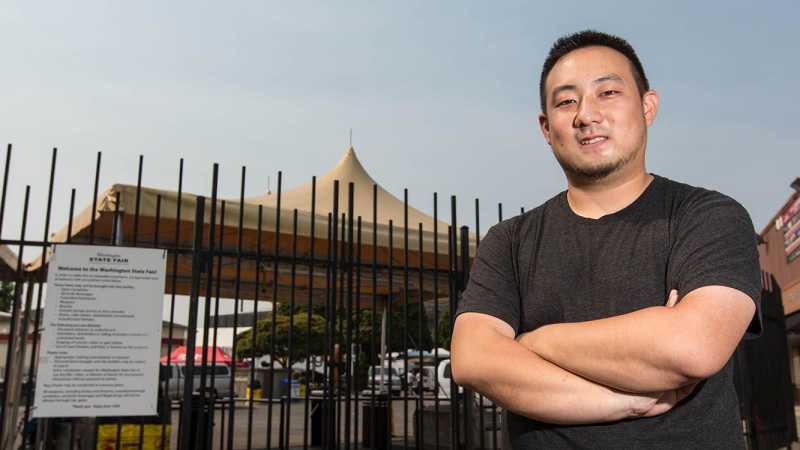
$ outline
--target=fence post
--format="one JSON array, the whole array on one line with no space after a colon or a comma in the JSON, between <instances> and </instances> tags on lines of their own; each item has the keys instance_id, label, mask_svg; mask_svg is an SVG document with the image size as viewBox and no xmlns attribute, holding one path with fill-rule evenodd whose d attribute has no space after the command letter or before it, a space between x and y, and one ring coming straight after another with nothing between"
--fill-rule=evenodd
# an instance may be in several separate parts
<instances>
[{"instance_id":1,"label":"fence post","mask_svg":"<svg viewBox=\"0 0 800 450\"><path fill-rule=\"evenodd\" d=\"M475 395L473 391L464 386L464 416L465 444L466 450L472 450L476 448L474 440L474 434L473 427L476 426L475 419L476 418L475 403L474 399ZM460 229L460 243L461 270L458 274L459 285L457 298L461 298L460 297L466 287L469 276L469 228L463 225ZM478 411L477 414L482 414L482 411ZM482 449L483 442L479 445Z\"/></svg>"},{"instance_id":2,"label":"fence post","mask_svg":"<svg viewBox=\"0 0 800 450\"><path fill-rule=\"evenodd\" d=\"M191 425L193 404L192 400L194 376L193 372L194 366L200 281L204 266L204 261L202 249L204 226L204 218L205 198L199 195L196 199L196 204L192 250L192 268L191 291L189 302L189 313L187 329L185 370L184 385L180 423L180 450L186 450L193 449L194 438L191 434L193 428Z\"/></svg>"},{"instance_id":3,"label":"fence post","mask_svg":"<svg viewBox=\"0 0 800 450\"><path fill-rule=\"evenodd\" d=\"M4 373L4 382L2 398L0 405L0 448L11 448L16 437L17 425L18 395L20 384L21 367L17 370L17 365L21 365L24 360L25 337L28 325L27 320L27 312L22 306L22 292L25 279L24 274L23 257L30 193L30 186L26 186L20 239L21 243L17 259L15 290L12 306L8 345ZM30 308L30 302L28 298L26 308ZM32 287L28 284L28 291Z\"/></svg>"}]
</instances>

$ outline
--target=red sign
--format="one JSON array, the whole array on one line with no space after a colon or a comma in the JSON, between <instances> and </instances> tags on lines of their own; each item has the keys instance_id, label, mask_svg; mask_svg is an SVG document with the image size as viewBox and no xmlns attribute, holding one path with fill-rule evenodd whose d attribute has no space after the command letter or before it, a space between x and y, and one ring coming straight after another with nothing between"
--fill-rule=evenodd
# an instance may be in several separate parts
<instances>
[{"instance_id":1,"label":"red sign","mask_svg":"<svg viewBox=\"0 0 800 450\"><path fill-rule=\"evenodd\" d=\"M794 200L782 213L775 221L776 228L782 232L784 237L784 249L789 263L800 257L800 194Z\"/></svg>"}]
</instances>

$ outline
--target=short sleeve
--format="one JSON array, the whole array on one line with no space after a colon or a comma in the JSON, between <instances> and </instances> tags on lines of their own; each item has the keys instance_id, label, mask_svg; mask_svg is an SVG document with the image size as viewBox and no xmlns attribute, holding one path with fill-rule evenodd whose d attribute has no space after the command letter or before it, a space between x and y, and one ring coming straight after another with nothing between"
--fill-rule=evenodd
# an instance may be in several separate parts
<instances>
[{"instance_id":1,"label":"short sleeve","mask_svg":"<svg viewBox=\"0 0 800 450\"><path fill-rule=\"evenodd\" d=\"M520 298L509 227L506 221L492 227L481 241L474 259L467 285L457 306L456 316L466 312L475 312L491 315L507 323L517 332L520 324Z\"/></svg>"},{"instance_id":2,"label":"short sleeve","mask_svg":"<svg viewBox=\"0 0 800 450\"><path fill-rule=\"evenodd\" d=\"M755 231L747 211L733 199L712 191L703 191L690 200L678 219L671 252L669 270L671 288L676 288L681 296L701 287L715 285L724 286L739 290L749 296L755 303L756 311L747 331L747 335L754 336L760 334L762 329L760 300L761 292L761 282Z\"/></svg>"}]
</instances>

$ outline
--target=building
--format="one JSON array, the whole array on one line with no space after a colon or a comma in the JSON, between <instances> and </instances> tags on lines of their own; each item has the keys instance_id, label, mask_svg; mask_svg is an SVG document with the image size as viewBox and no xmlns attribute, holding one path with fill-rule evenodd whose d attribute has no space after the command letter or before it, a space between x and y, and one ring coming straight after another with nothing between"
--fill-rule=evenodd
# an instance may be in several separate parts
<instances>
[{"instance_id":1,"label":"building","mask_svg":"<svg viewBox=\"0 0 800 450\"><path fill-rule=\"evenodd\" d=\"M773 276L780 289L786 323L787 334L792 362L792 379L797 391L800 386L800 178L796 178L791 184L794 191L760 233L758 246L761 268Z\"/></svg>"}]
</instances>

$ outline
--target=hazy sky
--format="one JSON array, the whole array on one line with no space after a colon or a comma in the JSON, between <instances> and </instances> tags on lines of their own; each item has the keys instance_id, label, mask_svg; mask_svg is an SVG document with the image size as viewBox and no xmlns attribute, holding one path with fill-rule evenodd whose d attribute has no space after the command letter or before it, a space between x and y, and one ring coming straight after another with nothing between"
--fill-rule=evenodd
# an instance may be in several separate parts
<instances>
[{"instance_id":1,"label":"hazy sky","mask_svg":"<svg viewBox=\"0 0 800 450\"><path fill-rule=\"evenodd\" d=\"M96 151L103 150L101 189L116 182L135 183L138 155L145 155L144 185L175 189L179 157L186 158L186 191L208 195L212 161L222 164L221 195L238 197L240 166L248 166L248 196L266 191L267 177L283 169L286 189L331 169L347 147L349 129L353 128L356 152L372 176L398 197L407 186L412 204L430 213L432 192L460 197L461 222L472 221L474 198L482 199L482 229L494 222L497 202L503 202L506 214L537 205L566 187L563 176L537 127L539 70L550 44L561 35L589 27L621 35L634 44L661 99L661 111L650 133L648 169L674 179L719 190L741 201L760 230L791 193L789 182L800 173L800 147L794 134L800 109L798 46L800 3L794 0L767 2L626 2L497 2L126 2L4 2L0 4L0 143L15 144L3 237L19 235L24 185L31 184L32 199L28 238L42 238L47 174L52 146L59 149L52 231L66 225L70 187L77 187L79 208L90 204ZM186 323L184 297L178 303L178 322Z\"/></svg>"},{"instance_id":2,"label":"hazy sky","mask_svg":"<svg viewBox=\"0 0 800 450\"><path fill-rule=\"evenodd\" d=\"M344 151L352 127L356 151L371 175L398 197L407 186L413 205L430 212L432 192L459 196L463 220L473 217L471 206L475 197L482 199L484 228L494 220L497 201L509 212L536 206L565 187L563 176L538 130L538 73L547 50L557 36L590 27L628 38L640 54L652 85L661 94L661 110L650 135L648 168L654 173L727 193L745 205L759 230L790 194L789 182L800 173L800 154L794 123L798 117L798 57L800 1L766 2L636 2L462 2L195 2L3 2L0 6L0 143L14 143L8 207L3 232L4 238L18 233L24 184L33 186L29 237L41 238L47 173L52 146L60 148L52 232L66 223L69 187L77 187L79 206L89 205L96 151L103 150L102 188L116 182L135 183L138 154L145 155L145 185L166 188L176 187L178 158L186 159L186 191L209 194L211 162L222 164L222 195L237 197L240 166L249 167L248 196L265 191L268 177L283 169L286 189L331 169Z\"/></svg>"}]
</instances>

